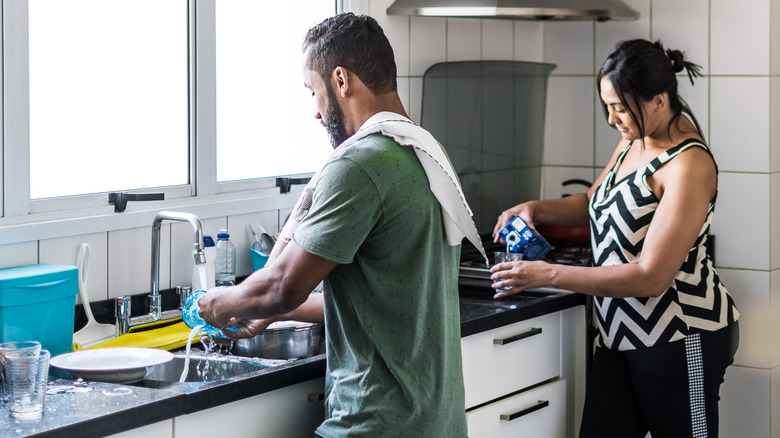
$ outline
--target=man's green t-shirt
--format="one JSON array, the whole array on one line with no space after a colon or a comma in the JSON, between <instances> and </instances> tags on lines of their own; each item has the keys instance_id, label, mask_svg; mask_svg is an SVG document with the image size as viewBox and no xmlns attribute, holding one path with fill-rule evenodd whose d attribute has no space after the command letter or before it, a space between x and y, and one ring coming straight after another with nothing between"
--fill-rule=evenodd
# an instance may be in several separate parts
<instances>
[{"instance_id":1,"label":"man's green t-shirt","mask_svg":"<svg viewBox=\"0 0 780 438\"><path fill-rule=\"evenodd\" d=\"M351 436L381 437L466 437L465 407L460 342L460 329L457 279L460 248L448 245L444 232L440 205L430 190L427 177L411 147L402 147L389 138L375 133L343 150L337 150L319 173L311 209L294 234L294 240L303 250L340 264L326 277L324 295L327 344L326 419L316 433L327 438Z\"/></svg>"}]
</instances>

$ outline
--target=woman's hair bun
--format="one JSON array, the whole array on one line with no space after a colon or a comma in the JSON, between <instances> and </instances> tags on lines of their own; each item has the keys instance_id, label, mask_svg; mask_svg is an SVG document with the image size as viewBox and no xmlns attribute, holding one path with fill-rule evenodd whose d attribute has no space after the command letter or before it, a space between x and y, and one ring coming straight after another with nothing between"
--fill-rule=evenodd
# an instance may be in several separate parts
<instances>
[{"instance_id":1,"label":"woman's hair bun","mask_svg":"<svg viewBox=\"0 0 780 438\"><path fill-rule=\"evenodd\" d=\"M666 50L666 54L670 61L675 72L679 73L685 69L686 65L684 61L684 56L682 52L678 50L674 50L668 49L670 50Z\"/></svg>"}]
</instances>

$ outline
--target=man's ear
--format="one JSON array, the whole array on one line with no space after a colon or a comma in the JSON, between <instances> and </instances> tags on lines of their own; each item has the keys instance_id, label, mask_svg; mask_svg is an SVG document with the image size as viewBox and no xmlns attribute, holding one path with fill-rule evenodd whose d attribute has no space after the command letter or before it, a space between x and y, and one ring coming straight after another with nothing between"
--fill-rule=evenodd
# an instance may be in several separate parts
<instances>
[{"instance_id":1,"label":"man's ear","mask_svg":"<svg viewBox=\"0 0 780 438\"><path fill-rule=\"evenodd\" d=\"M332 74L332 79L334 88L338 93L341 97L345 97L349 94L350 80L350 76L348 70L338 65L334 70Z\"/></svg>"}]
</instances>

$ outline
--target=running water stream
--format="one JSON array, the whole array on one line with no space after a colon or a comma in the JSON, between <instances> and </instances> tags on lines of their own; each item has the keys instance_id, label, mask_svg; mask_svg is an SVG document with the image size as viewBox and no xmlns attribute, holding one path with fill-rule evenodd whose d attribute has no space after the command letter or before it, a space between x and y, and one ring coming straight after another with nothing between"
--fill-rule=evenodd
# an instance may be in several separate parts
<instances>
[{"instance_id":1,"label":"running water stream","mask_svg":"<svg viewBox=\"0 0 780 438\"><path fill-rule=\"evenodd\" d=\"M189 335L186 347L184 366L180 377L179 382L185 382L189 370L189 366L191 351L191 346L193 338L206 326L200 325L196 325L191 331Z\"/></svg>"}]
</instances>

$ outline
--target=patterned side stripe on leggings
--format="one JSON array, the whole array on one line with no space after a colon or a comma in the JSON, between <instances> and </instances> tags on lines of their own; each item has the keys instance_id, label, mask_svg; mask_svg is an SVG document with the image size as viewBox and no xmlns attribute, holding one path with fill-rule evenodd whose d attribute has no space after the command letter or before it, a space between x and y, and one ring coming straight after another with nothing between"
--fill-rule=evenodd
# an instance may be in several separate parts
<instances>
[{"instance_id":1,"label":"patterned side stripe on leggings","mask_svg":"<svg viewBox=\"0 0 780 438\"><path fill-rule=\"evenodd\" d=\"M703 363L700 336L698 333L690 335L685 338L685 343L688 371L690 402L693 436L695 438L707 438L707 429L705 409L704 388Z\"/></svg>"}]
</instances>

